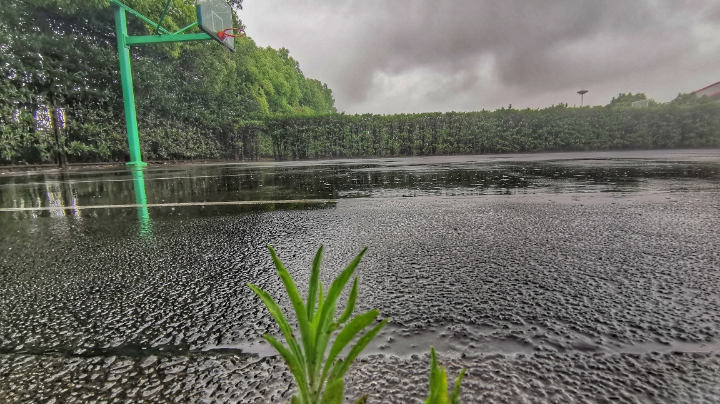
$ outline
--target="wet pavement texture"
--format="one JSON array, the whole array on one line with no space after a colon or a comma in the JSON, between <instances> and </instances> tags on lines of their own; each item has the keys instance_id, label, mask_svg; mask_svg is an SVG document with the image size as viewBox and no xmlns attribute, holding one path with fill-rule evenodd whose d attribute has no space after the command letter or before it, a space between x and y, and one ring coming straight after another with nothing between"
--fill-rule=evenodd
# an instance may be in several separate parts
<instances>
[{"instance_id":1,"label":"wet pavement texture","mask_svg":"<svg viewBox=\"0 0 720 404\"><path fill-rule=\"evenodd\" d=\"M360 277L358 312L375 308L392 320L346 376L349 400L370 393L370 402L422 402L426 393L430 345L435 346L451 377L468 367L463 387L463 403L539 402L714 403L720 399L720 150L477 156L153 167L146 170L140 183L124 168L73 168L65 172L0 169L0 402L286 402L294 392L291 375L260 335L280 333L273 320L246 285L249 281L270 292L288 312L290 308L265 246L273 244L304 292L314 251L324 243L323 280L326 284L365 246L370 247L357 272ZM147 205L137 202L138 184L143 184Z\"/></svg>"}]
</instances>

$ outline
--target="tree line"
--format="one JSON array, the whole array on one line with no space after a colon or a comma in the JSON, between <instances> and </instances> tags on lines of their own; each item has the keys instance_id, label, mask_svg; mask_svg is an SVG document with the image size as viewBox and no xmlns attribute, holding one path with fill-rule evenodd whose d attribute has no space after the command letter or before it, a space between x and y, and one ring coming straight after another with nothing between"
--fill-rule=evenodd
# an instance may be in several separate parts
<instances>
[{"instance_id":1,"label":"tree line","mask_svg":"<svg viewBox=\"0 0 720 404\"><path fill-rule=\"evenodd\" d=\"M571 108L564 104L539 110L503 108L495 111L376 115L355 115L333 114L299 117L270 117L265 119L265 126L261 132L266 148L260 154L280 160L314 158L416 156L431 155L603 150L714 147L720 147L720 103L699 99L689 103L673 103L644 108L615 107Z\"/></svg>"},{"instance_id":2,"label":"tree line","mask_svg":"<svg viewBox=\"0 0 720 404\"><path fill-rule=\"evenodd\" d=\"M133 47L133 71L142 151L144 160L235 159L262 158L289 159L582 150L720 146L719 104L687 93L665 106L651 102L647 108L630 108L633 101L646 99L645 94L621 94L604 107L570 108L565 104L539 110L518 110L511 107L493 111L382 115L345 115L336 112L331 90L323 83L306 77L287 49L260 48L248 37L237 39L235 54L214 43L189 43ZM0 164L127 161L128 155L112 7L107 0L8 0L0 14ZM176 2L162 25L172 32L196 20L193 2ZM155 19L162 12L163 2L155 0L128 0L126 4ZM130 34L149 34L155 30L134 17L128 18ZM233 0L228 3L240 9L242 0Z\"/></svg>"}]
</instances>

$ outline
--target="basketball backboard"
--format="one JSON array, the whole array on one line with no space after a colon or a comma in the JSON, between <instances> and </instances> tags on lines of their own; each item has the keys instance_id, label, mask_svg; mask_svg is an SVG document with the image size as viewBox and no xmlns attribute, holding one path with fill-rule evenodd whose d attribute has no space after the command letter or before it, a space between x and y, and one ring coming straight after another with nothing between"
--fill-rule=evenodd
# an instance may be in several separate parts
<instances>
[{"instance_id":1,"label":"basketball backboard","mask_svg":"<svg viewBox=\"0 0 720 404\"><path fill-rule=\"evenodd\" d=\"M197 0L196 9L198 21L198 25L200 29L231 50L235 52L235 38L231 36L227 36L221 39L219 33L233 28L233 13L231 7L223 0Z\"/></svg>"}]
</instances>

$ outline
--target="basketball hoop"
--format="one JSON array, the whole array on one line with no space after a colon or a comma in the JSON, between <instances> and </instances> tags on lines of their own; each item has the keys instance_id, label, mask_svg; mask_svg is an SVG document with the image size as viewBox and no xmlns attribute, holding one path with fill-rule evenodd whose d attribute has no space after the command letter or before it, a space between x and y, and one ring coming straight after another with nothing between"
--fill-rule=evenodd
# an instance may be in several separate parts
<instances>
[{"instance_id":1,"label":"basketball hoop","mask_svg":"<svg viewBox=\"0 0 720 404\"><path fill-rule=\"evenodd\" d=\"M246 35L243 29L241 28L228 28L226 29L218 32L217 35L220 40L223 41L227 38L235 38L242 37Z\"/></svg>"}]
</instances>

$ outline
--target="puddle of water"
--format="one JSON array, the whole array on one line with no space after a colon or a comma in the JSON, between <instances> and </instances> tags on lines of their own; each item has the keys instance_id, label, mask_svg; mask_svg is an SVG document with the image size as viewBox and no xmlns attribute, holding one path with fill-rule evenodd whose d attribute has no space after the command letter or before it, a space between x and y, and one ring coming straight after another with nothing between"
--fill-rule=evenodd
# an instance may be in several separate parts
<instances>
[{"instance_id":1,"label":"puddle of water","mask_svg":"<svg viewBox=\"0 0 720 404\"><path fill-rule=\"evenodd\" d=\"M237 343L225 345L208 345L201 350L204 352L212 352L235 351L250 355L256 356L263 358L275 356L279 355L277 351L266 341L263 339L258 339L256 340L239 342ZM285 344L284 340L280 339L281 343Z\"/></svg>"},{"instance_id":2,"label":"puddle of water","mask_svg":"<svg viewBox=\"0 0 720 404\"><path fill-rule=\"evenodd\" d=\"M612 159L602 160L582 160L582 152L574 156L581 160L539 161L541 154L528 161L512 160L499 162L495 159L451 156L426 159L398 159L390 162L377 160L352 160L336 163L331 161L319 163L236 164L193 166L152 167L146 170L140 180L124 169L115 167L99 169L16 173L0 177L0 210L30 210L55 212L54 216L62 216L61 211L77 211L87 207L110 208L146 204L152 208L186 204L243 203L301 200L320 200L367 197L469 196L582 192L630 193L646 190L649 180L704 180L716 182L720 175L718 166L705 160L694 162L662 161L645 161L642 165L635 160ZM139 202L134 189L144 184L144 198Z\"/></svg>"}]
</instances>

